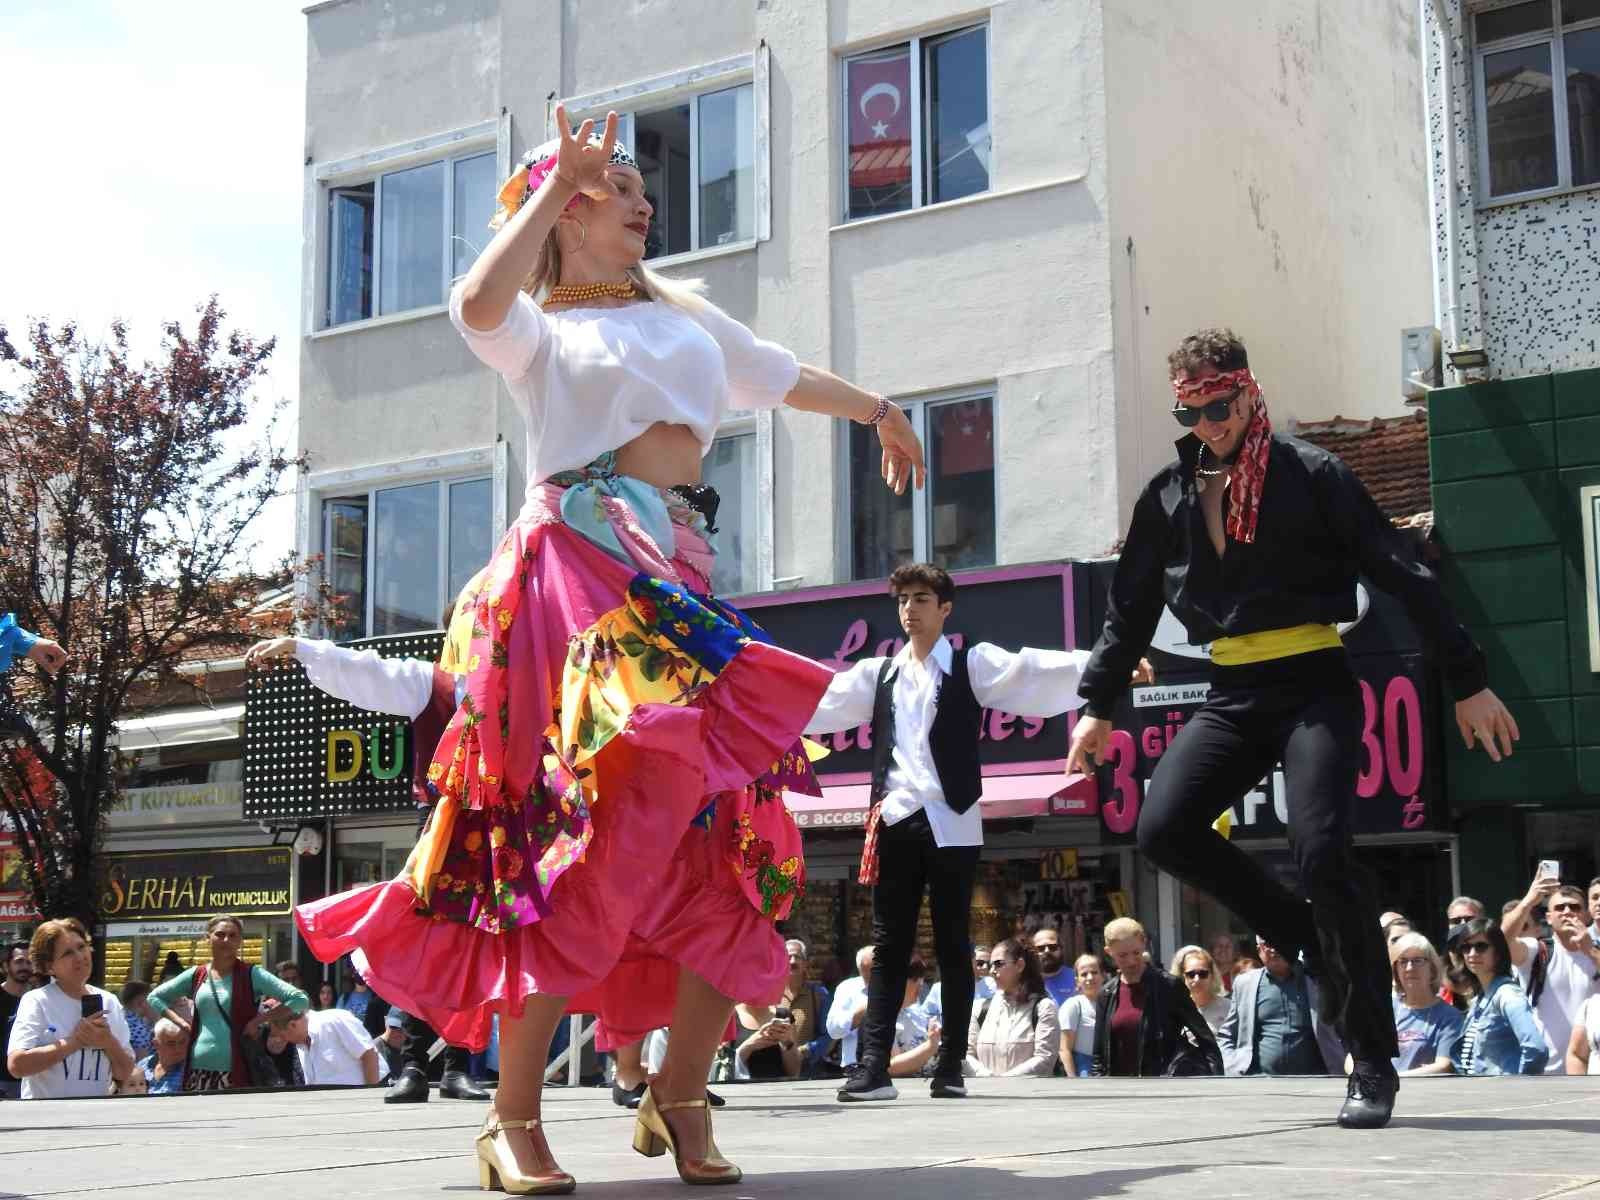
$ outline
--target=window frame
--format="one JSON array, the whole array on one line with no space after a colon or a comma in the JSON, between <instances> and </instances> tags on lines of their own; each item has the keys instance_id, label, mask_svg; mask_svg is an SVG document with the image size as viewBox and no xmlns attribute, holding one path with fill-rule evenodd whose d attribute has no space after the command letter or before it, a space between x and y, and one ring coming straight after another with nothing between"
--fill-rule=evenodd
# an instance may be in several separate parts
<instances>
[{"instance_id":1,"label":"window frame","mask_svg":"<svg viewBox=\"0 0 1600 1200\"><path fill-rule=\"evenodd\" d=\"M346 158L307 165L304 227L315 232L307 245L302 278L303 327L311 339L444 313L453 276L454 181L457 162L493 153L497 180L509 176L510 116L505 114L498 118ZM381 314L382 176L438 162L445 163L442 230L443 257L440 303ZM331 323L336 234L331 217L334 194L371 183L373 187L373 314L337 324Z\"/></svg>"},{"instance_id":2,"label":"window frame","mask_svg":"<svg viewBox=\"0 0 1600 1200\"><path fill-rule=\"evenodd\" d=\"M749 522L754 542L755 586L753 590L727 593L725 599L773 591L775 566L774 551L774 459L773 414L770 409L732 414L720 423L713 437L713 442L723 438L754 435L756 468L753 493L754 512L743 514L754 519Z\"/></svg>"},{"instance_id":3,"label":"window frame","mask_svg":"<svg viewBox=\"0 0 1600 1200\"><path fill-rule=\"evenodd\" d=\"M1516 6L1512 4L1481 5L1467 10L1467 34L1472 48L1473 106L1476 125L1477 173L1481 208L1518 203L1598 188L1600 181L1573 183L1566 80L1565 34L1600 29L1600 17L1568 23L1562 21L1561 0L1544 0L1550 7L1551 23L1548 29L1479 43L1476 36L1476 17L1483 12ZM1552 92L1557 179L1554 186L1492 195L1487 117L1485 59L1490 54L1542 45L1550 47Z\"/></svg>"},{"instance_id":4,"label":"window frame","mask_svg":"<svg viewBox=\"0 0 1600 1200\"><path fill-rule=\"evenodd\" d=\"M986 569L1001 565L999 529L999 511L1002 479L998 413L999 391L997 381L891 399L904 410L922 446L928 447L928 415L931 410L953 403L986 399L990 402L995 428L993 515L995 526L995 562L960 569ZM864 582L854 573L854 496L852 486L850 451L851 426L844 424L839 427L836 448L836 508L841 517L835 540L836 578L845 582ZM932 562L932 492L935 474L933 463L928 464L928 485L922 489L908 488L912 499L913 562Z\"/></svg>"},{"instance_id":5,"label":"window frame","mask_svg":"<svg viewBox=\"0 0 1600 1200\"><path fill-rule=\"evenodd\" d=\"M996 154L993 134L994 86L992 22L986 14L981 20L967 20L910 34L897 34L850 46L836 52L839 145L840 157L834 161L840 172L836 196L839 225L848 225L957 204L996 192ZM983 191L932 203L926 200L925 156L927 104L924 89L924 45L980 29L985 31L985 101L990 127L989 185ZM912 124L911 150L912 202L909 208L895 213L870 213L853 216L850 211L849 132L850 106L848 64L853 59L903 44L908 45Z\"/></svg>"},{"instance_id":6,"label":"window frame","mask_svg":"<svg viewBox=\"0 0 1600 1200\"><path fill-rule=\"evenodd\" d=\"M757 51L595 92L571 96L560 101L575 127L588 118L602 126L607 112L615 109L619 116L618 137L632 152L635 116L687 104L690 109L690 249L646 260L651 269L749 250L771 239L770 52L764 42ZM746 84L752 85L754 237L723 244L700 246L700 98ZM553 101L548 107L545 134L546 141L557 136Z\"/></svg>"},{"instance_id":7,"label":"window frame","mask_svg":"<svg viewBox=\"0 0 1600 1200\"><path fill-rule=\"evenodd\" d=\"M437 607L441 612L449 599L449 486L458 483L486 479L490 481L491 549L498 544L508 525L507 487L509 463L505 441L489 447L347 470L319 472L304 476L298 493L297 538L303 559L324 553L328 545L326 503L343 498L366 497L368 508L368 534L365 564L367 586L361 631L345 638L370 637L375 599L373 571L376 539L372 536L376 512L375 492L431 482L441 488L439 562L440 596ZM323 577L321 572L306 572L295 583L300 602L309 606ZM322 622L314 622L317 634L325 636L328 631Z\"/></svg>"}]
</instances>

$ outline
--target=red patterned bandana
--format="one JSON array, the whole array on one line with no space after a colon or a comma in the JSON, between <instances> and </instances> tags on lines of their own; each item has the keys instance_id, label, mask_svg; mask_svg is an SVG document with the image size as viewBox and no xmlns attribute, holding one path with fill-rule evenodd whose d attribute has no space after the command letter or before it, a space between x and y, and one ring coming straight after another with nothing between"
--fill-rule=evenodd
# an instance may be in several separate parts
<instances>
[{"instance_id":1,"label":"red patterned bandana","mask_svg":"<svg viewBox=\"0 0 1600 1200\"><path fill-rule=\"evenodd\" d=\"M1240 448L1235 458L1230 483L1230 504L1227 525L1227 535L1242 543L1253 543L1269 458L1271 427L1267 409L1259 385L1247 367L1201 379L1173 379L1174 392L1179 401L1200 399L1209 400L1233 390L1241 390L1252 402L1251 417Z\"/></svg>"}]
</instances>

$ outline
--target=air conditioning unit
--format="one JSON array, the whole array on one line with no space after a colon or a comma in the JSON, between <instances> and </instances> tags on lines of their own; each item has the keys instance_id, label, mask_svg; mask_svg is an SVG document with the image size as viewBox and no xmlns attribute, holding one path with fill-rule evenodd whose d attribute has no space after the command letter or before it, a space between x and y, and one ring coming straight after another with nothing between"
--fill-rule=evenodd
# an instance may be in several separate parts
<instances>
[{"instance_id":1,"label":"air conditioning unit","mask_svg":"<svg viewBox=\"0 0 1600 1200\"><path fill-rule=\"evenodd\" d=\"M1438 330L1431 326L1402 329L1401 337L1401 390L1403 399L1409 404L1424 404L1429 391L1442 385L1441 337Z\"/></svg>"}]
</instances>

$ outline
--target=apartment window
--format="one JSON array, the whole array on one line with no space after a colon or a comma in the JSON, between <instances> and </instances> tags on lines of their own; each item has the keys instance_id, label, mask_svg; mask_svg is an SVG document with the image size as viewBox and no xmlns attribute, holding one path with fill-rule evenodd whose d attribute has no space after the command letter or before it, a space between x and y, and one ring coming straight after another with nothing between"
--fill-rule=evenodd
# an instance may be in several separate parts
<instances>
[{"instance_id":1,"label":"apartment window","mask_svg":"<svg viewBox=\"0 0 1600 1200\"><path fill-rule=\"evenodd\" d=\"M1600 183L1600 0L1534 0L1473 15L1477 85L1480 171L1488 197L1499 198Z\"/></svg>"},{"instance_id":2,"label":"apartment window","mask_svg":"<svg viewBox=\"0 0 1600 1200\"><path fill-rule=\"evenodd\" d=\"M757 510L759 489L758 436L753 430L718 437L703 462L703 479L719 492L720 504L716 522L719 532L713 536L718 552L712 583L714 591L720 595L739 595L758 591L761 587L758 556L759 527Z\"/></svg>"},{"instance_id":3,"label":"apartment window","mask_svg":"<svg viewBox=\"0 0 1600 1200\"><path fill-rule=\"evenodd\" d=\"M988 32L984 24L848 57L844 62L844 95L846 107L846 220L881 215L957 199L990 188Z\"/></svg>"},{"instance_id":4,"label":"apartment window","mask_svg":"<svg viewBox=\"0 0 1600 1200\"><path fill-rule=\"evenodd\" d=\"M850 425L848 456L849 502L848 506L850 573L854 579L884 578L902 563L928 560L950 571L992 565L996 561L994 399L985 393L908 404L905 408L925 447L928 459L927 488L895 496L881 479L881 448L871 427Z\"/></svg>"},{"instance_id":5,"label":"apartment window","mask_svg":"<svg viewBox=\"0 0 1600 1200\"><path fill-rule=\"evenodd\" d=\"M618 136L638 160L647 195L655 211L646 245L646 259L753 241L756 236L754 87L749 82L698 94L664 107L636 108L621 115Z\"/></svg>"},{"instance_id":6,"label":"apartment window","mask_svg":"<svg viewBox=\"0 0 1600 1200\"><path fill-rule=\"evenodd\" d=\"M373 489L361 494L328 498L323 505L325 578L343 613L334 632L341 637L382 636L439 628L441 613L475 572L488 562L492 550L493 508L490 477L433 481Z\"/></svg>"},{"instance_id":7,"label":"apartment window","mask_svg":"<svg viewBox=\"0 0 1600 1200\"><path fill-rule=\"evenodd\" d=\"M383 173L368 182L330 188L327 326L443 304L451 279L466 272L491 235L486 225L493 213L497 163L492 151L430 162Z\"/></svg>"}]
</instances>

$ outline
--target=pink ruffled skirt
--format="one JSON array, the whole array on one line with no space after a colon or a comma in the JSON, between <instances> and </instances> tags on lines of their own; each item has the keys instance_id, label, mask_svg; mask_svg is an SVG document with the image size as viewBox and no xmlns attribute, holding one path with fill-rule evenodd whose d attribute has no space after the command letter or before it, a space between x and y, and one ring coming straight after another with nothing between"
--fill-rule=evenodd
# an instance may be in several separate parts
<instances>
[{"instance_id":1,"label":"pink ruffled skirt","mask_svg":"<svg viewBox=\"0 0 1600 1200\"><path fill-rule=\"evenodd\" d=\"M637 480L586 471L570 490L550 482L503 538L476 597L467 695L441 741L428 774L439 799L402 876L300 906L295 917L312 951L325 962L348 954L371 987L397 1007L422 1017L450 1043L482 1050L495 1012L520 1016L529 994L569 996L571 1010L598 1014L611 1045L632 1041L670 1022L680 966L689 968L730 999L765 1004L780 995L788 964L776 927L805 887L800 835L782 800L783 789L816 789L799 736L832 677L827 668L773 645L745 615L709 596L710 549L701 516L659 492L670 527L671 552L662 549L664 523L638 519L651 500ZM568 516L604 527L580 533Z\"/></svg>"}]
</instances>

